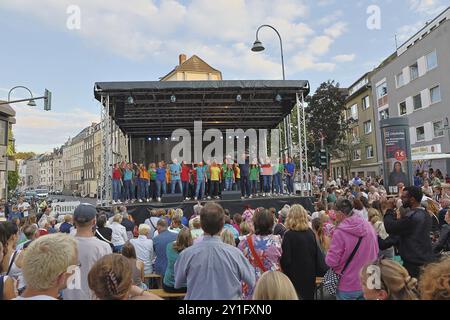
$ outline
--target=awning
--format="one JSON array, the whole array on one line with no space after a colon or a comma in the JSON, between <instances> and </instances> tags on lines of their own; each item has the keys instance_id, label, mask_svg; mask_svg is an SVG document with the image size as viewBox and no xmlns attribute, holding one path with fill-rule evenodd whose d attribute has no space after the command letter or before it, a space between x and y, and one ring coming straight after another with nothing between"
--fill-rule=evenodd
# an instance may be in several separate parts
<instances>
[{"instance_id":1,"label":"awning","mask_svg":"<svg viewBox=\"0 0 450 320\"><path fill-rule=\"evenodd\" d=\"M431 154L413 155L412 157L412 161L425 161L443 159L450 159L450 154L440 153L434 153L436 154Z\"/></svg>"}]
</instances>

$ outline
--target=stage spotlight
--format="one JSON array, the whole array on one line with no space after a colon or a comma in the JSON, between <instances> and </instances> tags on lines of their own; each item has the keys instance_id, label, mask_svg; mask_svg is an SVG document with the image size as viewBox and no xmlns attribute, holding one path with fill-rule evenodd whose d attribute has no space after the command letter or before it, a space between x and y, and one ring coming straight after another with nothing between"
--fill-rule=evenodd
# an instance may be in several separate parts
<instances>
[{"instance_id":1,"label":"stage spotlight","mask_svg":"<svg viewBox=\"0 0 450 320\"><path fill-rule=\"evenodd\" d=\"M176 96L175 95L171 95L170 100L173 104L174 103L176 102Z\"/></svg>"},{"instance_id":2,"label":"stage spotlight","mask_svg":"<svg viewBox=\"0 0 450 320\"><path fill-rule=\"evenodd\" d=\"M242 97L239 93L236 97L236 101L239 102L243 101L242 100Z\"/></svg>"},{"instance_id":3,"label":"stage spotlight","mask_svg":"<svg viewBox=\"0 0 450 320\"><path fill-rule=\"evenodd\" d=\"M131 95L127 97L127 103L130 104L134 104L134 102L135 102L133 97Z\"/></svg>"},{"instance_id":4,"label":"stage spotlight","mask_svg":"<svg viewBox=\"0 0 450 320\"><path fill-rule=\"evenodd\" d=\"M148 141L152 141L152 138L150 137L149 136Z\"/></svg>"},{"instance_id":5,"label":"stage spotlight","mask_svg":"<svg viewBox=\"0 0 450 320\"><path fill-rule=\"evenodd\" d=\"M282 100L282 98L280 94L277 94L275 98L276 103L277 102L281 102Z\"/></svg>"},{"instance_id":6,"label":"stage spotlight","mask_svg":"<svg viewBox=\"0 0 450 320\"><path fill-rule=\"evenodd\" d=\"M232 139L232 136L229 136L229 139Z\"/></svg>"},{"instance_id":7,"label":"stage spotlight","mask_svg":"<svg viewBox=\"0 0 450 320\"><path fill-rule=\"evenodd\" d=\"M165 139L167 142L168 138L168 137L166 137Z\"/></svg>"},{"instance_id":8,"label":"stage spotlight","mask_svg":"<svg viewBox=\"0 0 450 320\"><path fill-rule=\"evenodd\" d=\"M157 141L160 141L160 137L157 137Z\"/></svg>"}]
</instances>

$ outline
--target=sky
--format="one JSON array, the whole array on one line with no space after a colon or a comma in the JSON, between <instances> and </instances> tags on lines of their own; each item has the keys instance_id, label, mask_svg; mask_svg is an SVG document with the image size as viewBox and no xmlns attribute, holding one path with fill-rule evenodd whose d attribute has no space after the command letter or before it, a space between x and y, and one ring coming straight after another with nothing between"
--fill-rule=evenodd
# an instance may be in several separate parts
<instances>
[{"instance_id":1,"label":"sky","mask_svg":"<svg viewBox=\"0 0 450 320\"><path fill-rule=\"evenodd\" d=\"M182 0L0 0L0 99L7 100L8 92L14 86L21 85L30 88L35 96L42 96L46 87L52 92L52 111L43 111L43 100L37 101L37 107L30 108L24 103L12 104L17 113L13 129L17 151L47 152L61 145L91 123L100 121L100 106L93 96L94 83L101 81L155 81L178 65L178 54L198 55L213 67L222 71L224 80L245 79L282 79L279 42L276 34L268 28L261 29L259 36L267 50L256 54L250 50L255 38L256 29L263 24L270 24L279 31L283 40L286 79L309 80L313 91L324 81L334 79L346 88L396 50L395 37L400 45L450 4L448 0ZM28 93L22 89L12 91L12 98L28 98Z\"/></svg>"}]
</instances>

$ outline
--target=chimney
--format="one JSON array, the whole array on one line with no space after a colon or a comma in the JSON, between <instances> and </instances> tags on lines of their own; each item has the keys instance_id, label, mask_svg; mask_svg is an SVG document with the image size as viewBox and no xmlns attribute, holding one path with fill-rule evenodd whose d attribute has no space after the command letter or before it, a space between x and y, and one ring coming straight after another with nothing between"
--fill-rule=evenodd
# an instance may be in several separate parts
<instances>
[{"instance_id":1,"label":"chimney","mask_svg":"<svg viewBox=\"0 0 450 320\"><path fill-rule=\"evenodd\" d=\"M180 54L179 57L179 65L180 65L186 61L186 55L184 54Z\"/></svg>"}]
</instances>

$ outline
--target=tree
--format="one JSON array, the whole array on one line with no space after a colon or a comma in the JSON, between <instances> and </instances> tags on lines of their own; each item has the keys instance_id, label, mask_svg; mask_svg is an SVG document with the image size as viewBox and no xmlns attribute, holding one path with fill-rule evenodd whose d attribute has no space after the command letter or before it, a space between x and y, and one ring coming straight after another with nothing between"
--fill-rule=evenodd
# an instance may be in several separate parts
<instances>
[{"instance_id":1,"label":"tree","mask_svg":"<svg viewBox=\"0 0 450 320\"><path fill-rule=\"evenodd\" d=\"M365 137L354 137L352 133L351 134L351 129L348 129L347 132L344 136L343 140L339 142L336 148L335 157L339 159L339 160L343 165L345 169L346 174L349 174L353 164L354 160L354 155L356 150L361 150L362 146L366 145L366 141Z\"/></svg>"},{"instance_id":2,"label":"tree","mask_svg":"<svg viewBox=\"0 0 450 320\"><path fill-rule=\"evenodd\" d=\"M15 155L15 159L17 160L22 159L22 160L26 160L35 156L36 154L33 152L17 152Z\"/></svg>"},{"instance_id":3,"label":"tree","mask_svg":"<svg viewBox=\"0 0 450 320\"><path fill-rule=\"evenodd\" d=\"M334 157L340 143L345 137L345 133L348 127L347 123L344 118L346 91L340 88L338 83L333 80L328 80L327 82L323 82L312 96L307 96L308 107L306 111L307 117L308 144L312 146L320 146L320 142L322 135L324 138L324 146L329 152ZM312 156L312 152L308 153Z\"/></svg>"},{"instance_id":4,"label":"tree","mask_svg":"<svg viewBox=\"0 0 450 320\"><path fill-rule=\"evenodd\" d=\"M19 181L19 174L17 170L13 171L9 171L8 174L8 190L12 191L16 189L18 185Z\"/></svg>"}]
</instances>

